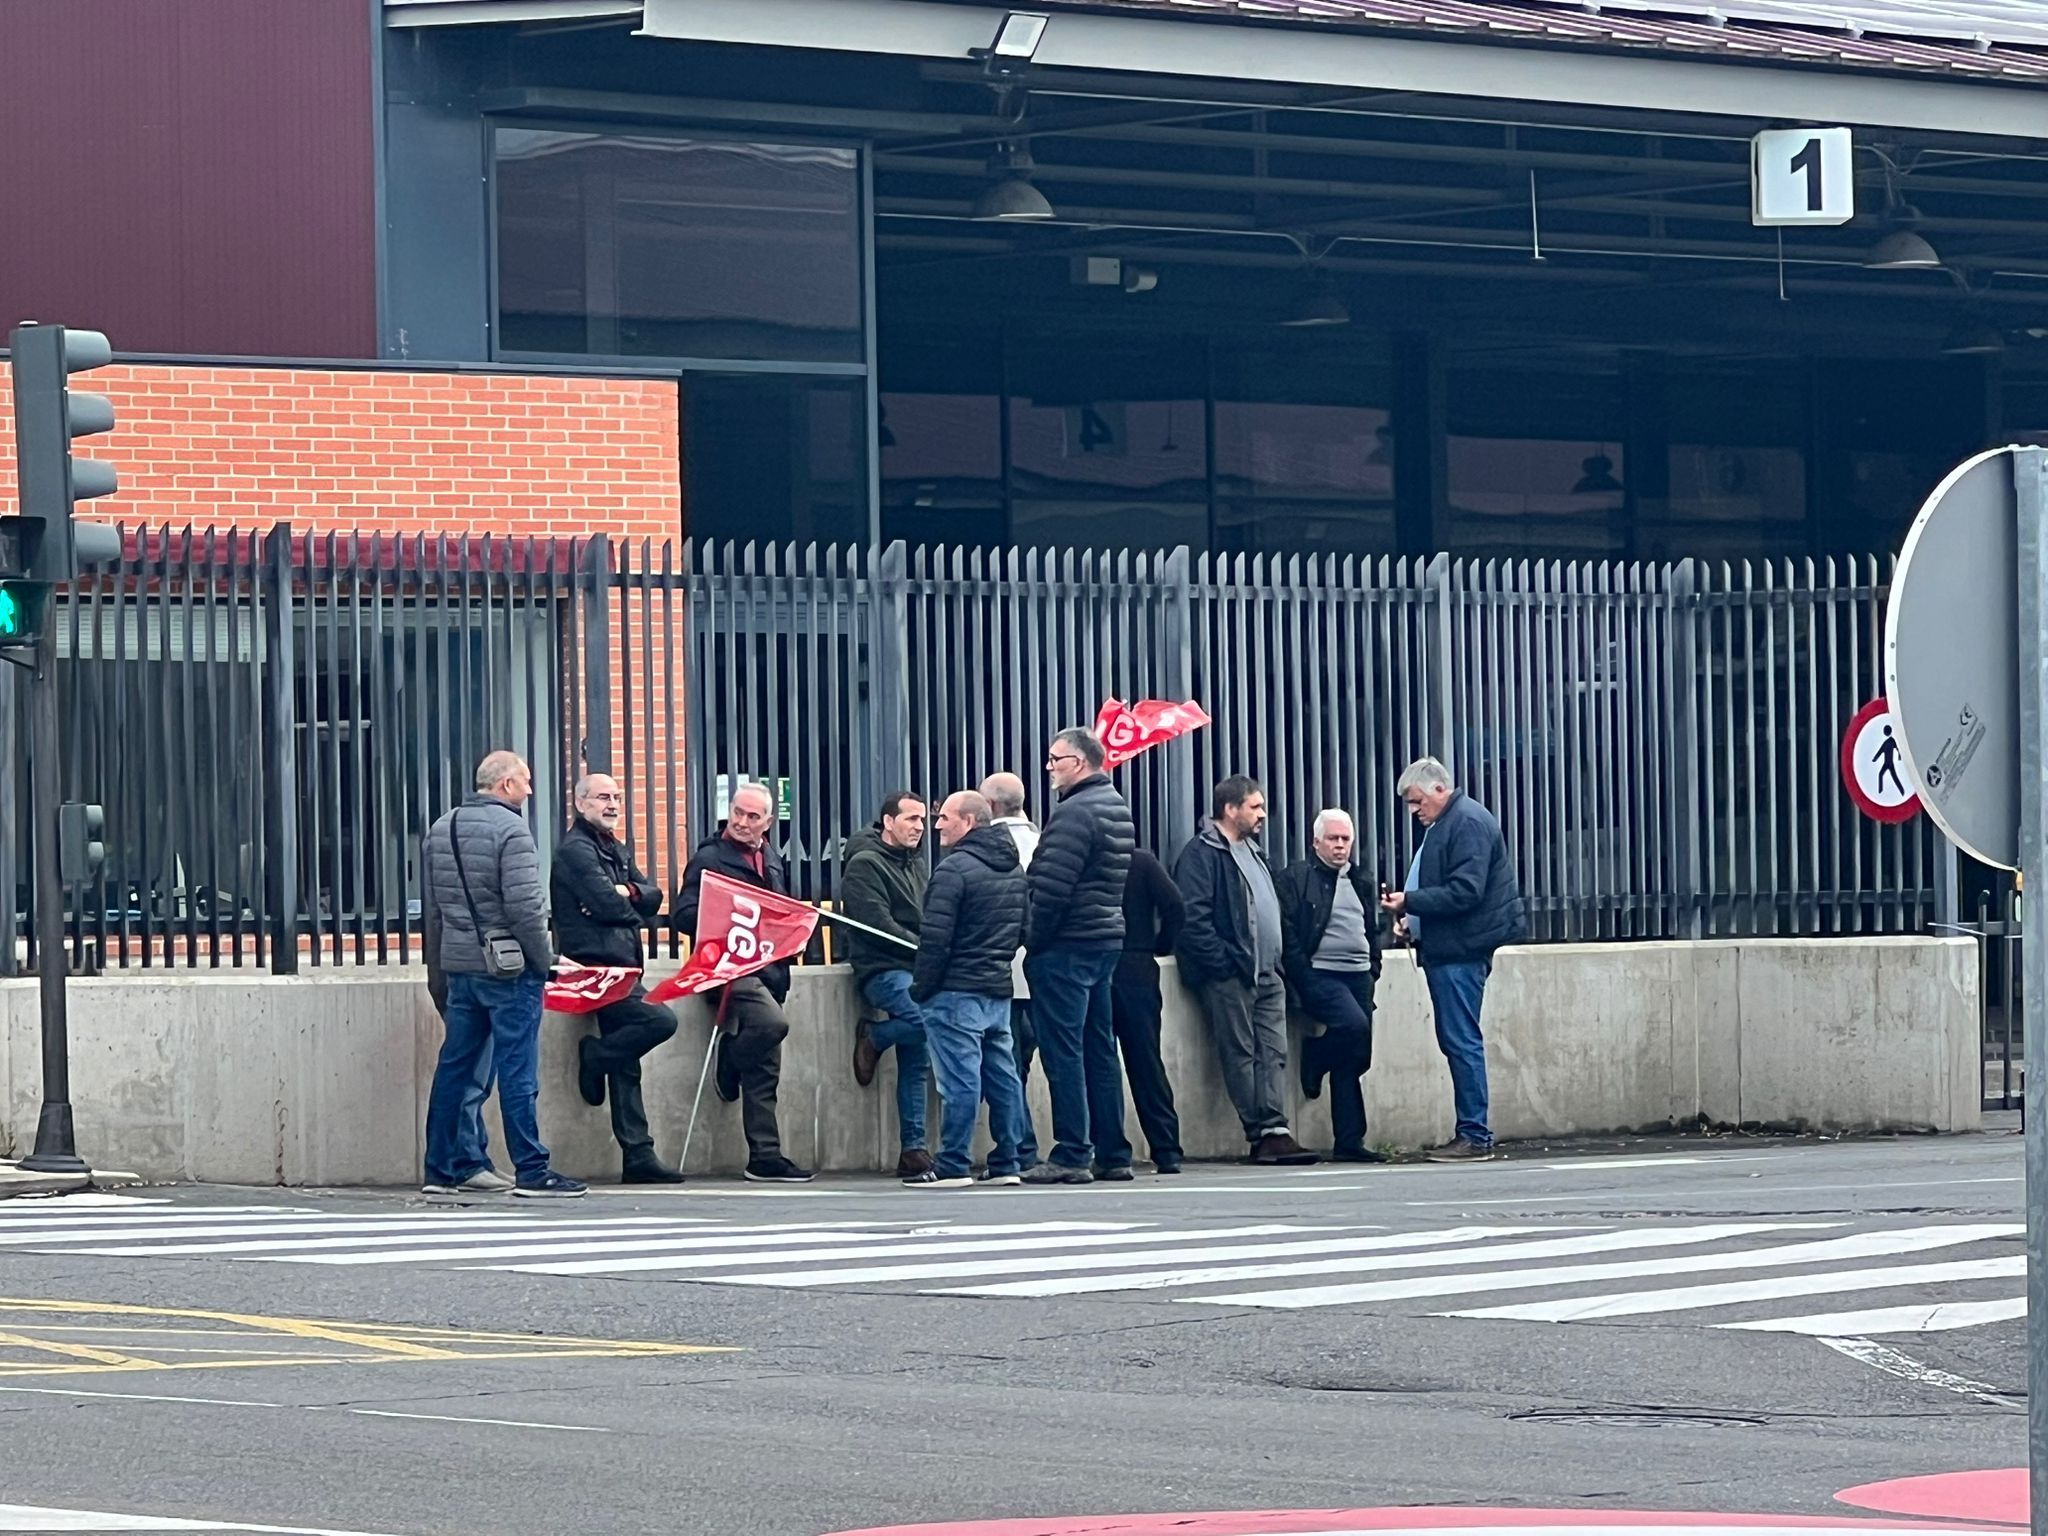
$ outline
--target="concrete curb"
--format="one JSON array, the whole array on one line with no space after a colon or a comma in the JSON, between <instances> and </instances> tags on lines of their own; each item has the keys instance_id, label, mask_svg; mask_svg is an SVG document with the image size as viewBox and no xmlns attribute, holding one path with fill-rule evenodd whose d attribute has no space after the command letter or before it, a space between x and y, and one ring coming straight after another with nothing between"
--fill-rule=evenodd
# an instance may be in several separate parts
<instances>
[{"instance_id":1,"label":"concrete curb","mask_svg":"<svg viewBox=\"0 0 2048 1536\"><path fill-rule=\"evenodd\" d=\"M133 1173L96 1170L88 1174L66 1175L25 1172L12 1162L0 1162L0 1200L23 1196L49 1196L96 1188L101 1189L138 1185L143 1181Z\"/></svg>"}]
</instances>

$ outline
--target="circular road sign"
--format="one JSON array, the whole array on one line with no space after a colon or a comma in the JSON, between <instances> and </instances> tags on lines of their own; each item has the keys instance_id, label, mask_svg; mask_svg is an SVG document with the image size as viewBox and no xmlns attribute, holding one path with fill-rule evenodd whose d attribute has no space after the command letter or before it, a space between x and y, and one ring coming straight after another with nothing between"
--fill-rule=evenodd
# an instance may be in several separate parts
<instances>
[{"instance_id":1,"label":"circular road sign","mask_svg":"<svg viewBox=\"0 0 2048 1536\"><path fill-rule=\"evenodd\" d=\"M2019 713L2017 587L2017 514L2011 448L1980 453L1951 472L1931 494L1907 534L1892 583L1885 631L1885 693L1903 751L1906 783L1917 787L1924 808L1946 836L1978 860L2005 868L2019 867Z\"/></svg>"},{"instance_id":2,"label":"circular road sign","mask_svg":"<svg viewBox=\"0 0 2048 1536\"><path fill-rule=\"evenodd\" d=\"M1904 752L1888 702L1880 697L1865 704L1850 721L1841 745L1841 771L1849 797L1864 814L1882 823L1899 823L1912 819L1922 808L1911 780L1904 773Z\"/></svg>"}]
</instances>

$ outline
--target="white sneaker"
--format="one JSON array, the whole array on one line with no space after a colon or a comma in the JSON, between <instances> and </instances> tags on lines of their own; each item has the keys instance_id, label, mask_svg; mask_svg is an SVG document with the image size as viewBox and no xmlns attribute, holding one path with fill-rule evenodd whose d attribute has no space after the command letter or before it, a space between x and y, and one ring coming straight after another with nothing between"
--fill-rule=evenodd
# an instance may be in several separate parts
<instances>
[{"instance_id":1,"label":"white sneaker","mask_svg":"<svg viewBox=\"0 0 2048 1536\"><path fill-rule=\"evenodd\" d=\"M900 1181L904 1187L922 1189L971 1189L976 1181L969 1175L943 1176L932 1170L928 1170L922 1173L904 1178Z\"/></svg>"},{"instance_id":2,"label":"white sneaker","mask_svg":"<svg viewBox=\"0 0 2048 1536\"><path fill-rule=\"evenodd\" d=\"M507 1192L515 1187L514 1180L499 1172L493 1167L487 1166L463 1181L460 1188L469 1192Z\"/></svg>"},{"instance_id":3,"label":"white sneaker","mask_svg":"<svg viewBox=\"0 0 2048 1536\"><path fill-rule=\"evenodd\" d=\"M457 1186L434 1183L424 1183L421 1187L420 1192L425 1195L454 1195L460 1192Z\"/></svg>"}]
</instances>

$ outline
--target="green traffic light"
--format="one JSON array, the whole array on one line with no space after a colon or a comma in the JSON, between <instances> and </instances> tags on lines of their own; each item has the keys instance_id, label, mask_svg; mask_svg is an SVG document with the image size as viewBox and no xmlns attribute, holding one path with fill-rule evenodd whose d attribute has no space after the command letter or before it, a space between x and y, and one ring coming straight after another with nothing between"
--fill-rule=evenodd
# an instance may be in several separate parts
<instances>
[{"instance_id":1,"label":"green traffic light","mask_svg":"<svg viewBox=\"0 0 2048 1536\"><path fill-rule=\"evenodd\" d=\"M0 638L18 637L24 633L24 615L21 604L13 591L0 587Z\"/></svg>"}]
</instances>

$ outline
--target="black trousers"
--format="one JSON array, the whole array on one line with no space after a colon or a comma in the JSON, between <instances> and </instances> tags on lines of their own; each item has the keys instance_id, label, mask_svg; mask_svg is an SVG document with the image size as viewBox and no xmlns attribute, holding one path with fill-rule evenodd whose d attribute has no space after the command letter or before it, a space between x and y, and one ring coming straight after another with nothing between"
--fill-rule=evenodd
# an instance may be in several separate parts
<instances>
[{"instance_id":1,"label":"black trousers","mask_svg":"<svg viewBox=\"0 0 2048 1536\"><path fill-rule=\"evenodd\" d=\"M1014 1055L1021 1085L1028 1090L1032 1063L1037 1051L1037 1035L1032 1019L1029 1000L1012 998L1011 1019ZM1019 1170L1028 1170L1040 1161L1035 1129L1028 1099L1026 1097L1019 1146Z\"/></svg>"},{"instance_id":2,"label":"black trousers","mask_svg":"<svg viewBox=\"0 0 2048 1536\"><path fill-rule=\"evenodd\" d=\"M750 976L731 983L722 1004L723 1024L733 1033L722 1046L739 1078L742 1122L753 1162L781 1157L777 1107L781 1046L788 1033L788 1024L779 1004L763 983Z\"/></svg>"},{"instance_id":3,"label":"black trousers","mask_svg":"<svg viewBox=\"0 0 2048 1536\"><path fill-rule=\"evenodd\" d=\"M1119 961L1112 983L1112 1014L1113 1026L1137 1113L1153 1162L1179 1163L1183 1156L1173 1090L1161 1056L1162 999L1158 961L1150 955L1126 953Z\"/></svg>"},{"instance_id":4,"label":"black trousers","mask_svg":"<svg viewBox=\"0 0 2048 1536\"><path fill-rule=\"evenodd\" d=\"M642 983L628 997L595 1012L599 1035L589 1054L601 1065L607 1078L607 1098L614 1135L628 1164L654 1151L642 1093L642 1057L674 1036L679 1023L674 1012L663 1004L647 1001Z\"/></svg>"},{"instance_id":5,"label":"black trousers","mask_svg":"<svg viewBox=\"0 0 2048 1536\"><path fill-rule=\"evenodd\" d=\"M1369 973L1316 970L1312 971L1300 999L1308 1015L1326 1026L1324 1035L1304 1037L1301 1047L1311 1069L1327 1072L1335 1150L1363 1150L1367 1129L1362 1080L1372 1061L1373 979Z\"/></svg>"}]
</instances>

